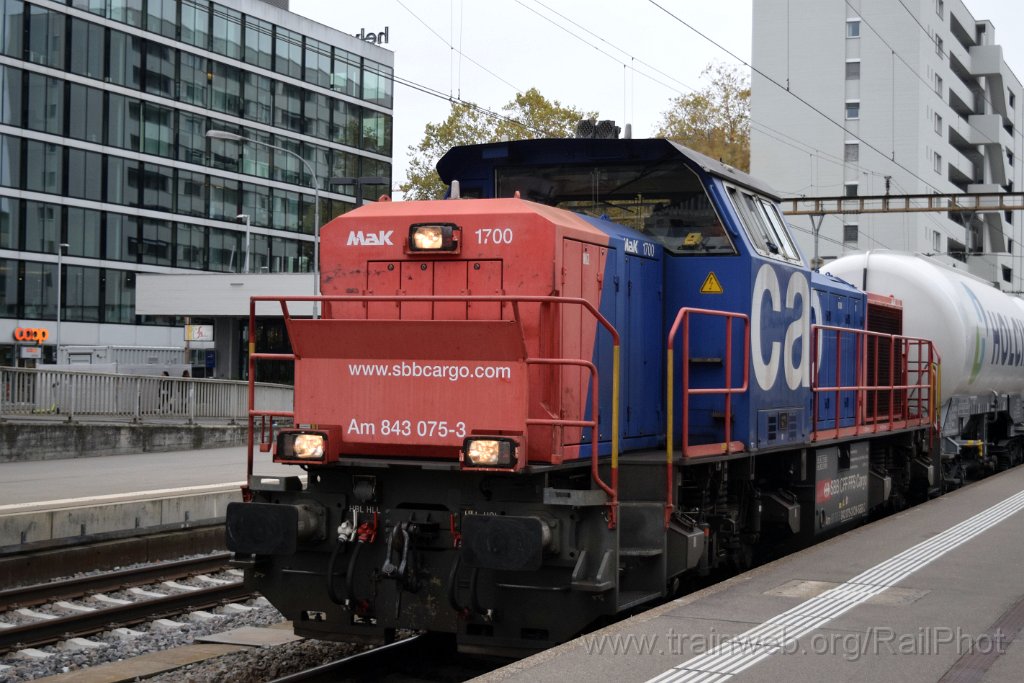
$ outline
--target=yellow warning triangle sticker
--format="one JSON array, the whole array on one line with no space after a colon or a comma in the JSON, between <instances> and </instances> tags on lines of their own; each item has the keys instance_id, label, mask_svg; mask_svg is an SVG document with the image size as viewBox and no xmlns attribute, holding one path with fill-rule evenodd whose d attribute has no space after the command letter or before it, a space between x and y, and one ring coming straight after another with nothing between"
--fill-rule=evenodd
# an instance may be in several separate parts
<instances>
[{"instance_id":1,"label":"yellow warning triangle sticker","mask_svg":"<svg viewBox=\"0 0 1024 683\"><path fill-rule=\"evenodd\" d=\"M714 272L709 272L702 285L699 291L703 294L722 294L724 290Z\"/></svg>"}]
</instances>

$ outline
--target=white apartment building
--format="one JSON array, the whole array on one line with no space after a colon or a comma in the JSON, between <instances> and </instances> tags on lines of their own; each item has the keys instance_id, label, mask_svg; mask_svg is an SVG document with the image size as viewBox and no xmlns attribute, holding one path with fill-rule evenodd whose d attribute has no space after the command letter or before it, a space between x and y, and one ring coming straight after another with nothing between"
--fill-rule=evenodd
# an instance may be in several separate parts
<instances>
[{"instance_id":1,"label":"white apartment building","mask_svg":"<svg viewBox=\"0 0 1024 683\"><path fill-rule=\"evenodd\" d=\"M1005 62L992 22L976 18L961 0L758 0L753 3L753 64L751 110L751 168L753 175L767 178L783 197L1020 191L1022 185L1024 94L1021 83ZM1013 292L1024 291L1024 212L991 212L974 214L920 213L826 216L821 224L817 253L823 261L849 252L883 248L926 253ZM811 260L815 247L809 218L791 218L806 257Z\"/></svg>"}]
</instances>

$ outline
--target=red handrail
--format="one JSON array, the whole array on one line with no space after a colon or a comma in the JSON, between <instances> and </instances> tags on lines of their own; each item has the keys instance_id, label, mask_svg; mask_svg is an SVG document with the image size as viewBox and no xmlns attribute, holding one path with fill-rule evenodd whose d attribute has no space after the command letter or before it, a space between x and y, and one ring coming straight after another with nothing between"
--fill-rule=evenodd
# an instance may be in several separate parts
<instances>
[{"instance_id":1,"label":"red handrail","mask_svg":"<svg viewBox=\"0 0 1024 683\"><path fill-rule=\"evenodd\" d=\"M611 335L613 347L613 386L611 484L607 484L600 476L598 466L598 406L599 402L597 369L591 362L580 359L525 359L528 364L577 365L588 368L593 378L592 421L553 420L529 419L526 424L592 427L592 453L591 472L594 482L610 497L609 528L614 528L617 517L618 495L618 456L619 434L618 424L620 335L617 330L589 300L573 297L494 295L394 295L271 296L255 296L250 298L249 329L249 383L247 471L246 483L243 487L243 494L249 498L248 483L251 479L253 468L254 431L253 418L260 416L285 416L294 418L294 413L255 411L255 360L296 360L296 354L256 354L255 349L255 329L256 305L260 302L278 302L285 320L291 318L287 302L339 303L410 302L444 303L449 302L487 302L510 303L516 320L520 318L519 303L542 303L580 305L590 312L601 326Z\"/></svg>"},{"instance_id":2,"label":"red handrail","mask_svg":"<svg viewBox=\"0 0 1024 683\"><path fill-rule=\"evenodd\" d=\"M675 338L681 325L683 330L682 385L681 456L686 457L695 457L744 451L746 447L743 441L733 441L731 421L732 413L731 400L733 395L747 392L749 384L750 346L750 327L749 318L746 314L715 310L684 307L678 311L667 338L667 416L666 494L665 523L667 527L673 508L672 474L673 462L674 388L673 383ZM726 318L725 350L723 357L725 369L724 388L691 388L689 384L690 336L690 320L697 315ZM717 395L725 395L725 410L724 443L689 445L689 401L691 395ZM743 347L744 351L742 385L737 387L732 386L733 320L742 320L744 327Z\"/></svg>"},{"instance_id":3,"label":"red handrail","mask_svg":"<svg viewBox=\"0 0 1024 683\"><path fill-rule=\"evenodd\" d=\"M813 400L812 419L812 441L840 438L845 435L869 434L933 422L931 414L934 408L932 403L937 381L936 374L940 358L931 341L921 338L827 325L813 325L811 367ZM836 377L834 386L821 386L820 370L822 359L817 356L822 332L835 332ZM842 375L842 352L844 335L854 337L856 362L853 384L844 385ZM834 394L833 426L827 429L817 430L820 412L818 398L823 393ZM841 427L841 392L855 392L854 424L846 427ZM889 375L887 384L879 384L880 362L882 355L877 351L885 342L889 347ZM882 392L889 393L888 414L879 414L878 400ZM869 339L876 339L872 368L868 368ZM916 383L911 380L911 374L917 377ZM897 402L900 398L901 406L897 412ZM900 366L897 374L897 359Z\"/></svg>"}]
</instances>

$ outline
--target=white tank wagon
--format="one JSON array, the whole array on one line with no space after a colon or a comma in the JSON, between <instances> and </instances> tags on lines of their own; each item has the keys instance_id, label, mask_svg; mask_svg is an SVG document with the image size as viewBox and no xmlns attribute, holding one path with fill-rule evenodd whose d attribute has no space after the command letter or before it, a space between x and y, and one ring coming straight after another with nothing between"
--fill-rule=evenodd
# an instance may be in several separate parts
<instances>
[{"instance_id":1,"label":"white tank wagon","mask_svg":"<svg viewBox=\"0 0 1024 683\"><path fill-rule=\"evenodd\" d=\"M885 251L872 251L867 253L845 256L826 265L821 269L866 290L902 299L904 310L903 335L933 339L942 359L942 402L954 396L986 396L1024 393L1024 301L1006 294L980 279L942 266L923 256Z\"/></svg>"}]
</instances>

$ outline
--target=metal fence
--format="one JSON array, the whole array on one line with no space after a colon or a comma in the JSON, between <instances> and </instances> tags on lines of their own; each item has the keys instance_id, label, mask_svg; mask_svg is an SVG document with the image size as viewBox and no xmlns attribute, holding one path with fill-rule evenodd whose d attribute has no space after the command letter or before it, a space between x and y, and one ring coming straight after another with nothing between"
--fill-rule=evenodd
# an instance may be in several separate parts
<instances>
[{"instance_id":1,"label":"metal fence","mask_svg":"<svg viewBox=\"0 0 1024 683\"><path fill-rule=\"evenodd\" d=\"M0 417L59 415L68 419L101 417L128 418L138 421L153 418L183 419L190 421L203 418L239 420L244 422L247 416L247 382L237 381L180 378L162 376L107 374L59 370L10 368L0 368ZM293 390L290 386L270 384L256 384L256 408L260 410L291 411L293 403Z\"/></svg>"}]
</instances>

